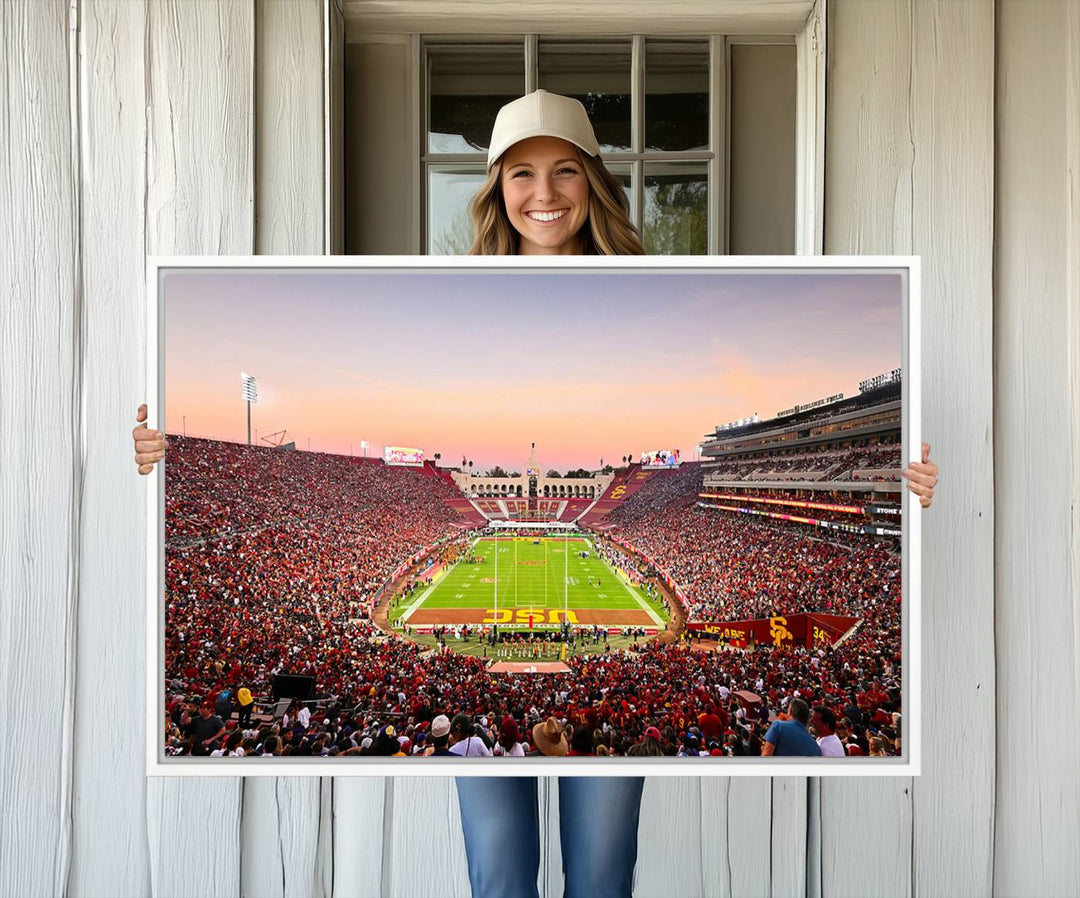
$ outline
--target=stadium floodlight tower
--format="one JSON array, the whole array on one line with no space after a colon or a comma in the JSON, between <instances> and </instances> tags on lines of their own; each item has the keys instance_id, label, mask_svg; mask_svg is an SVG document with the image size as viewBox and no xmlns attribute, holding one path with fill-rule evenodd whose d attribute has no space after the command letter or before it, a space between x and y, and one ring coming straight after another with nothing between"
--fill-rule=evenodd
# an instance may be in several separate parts
<instances>
[{"instance_id":1,"label":"stadium floodlight tower","mask_svg":"<svg viewBox=\"0 0 1080 898\"><path fill-rule=\"evenodd\" d=\"M250 447L251 444L251 405L257 402L257 383L255 377L241 372L242 386L242 398L247 402L247 442Z\"/></svg>"}]
</instances>

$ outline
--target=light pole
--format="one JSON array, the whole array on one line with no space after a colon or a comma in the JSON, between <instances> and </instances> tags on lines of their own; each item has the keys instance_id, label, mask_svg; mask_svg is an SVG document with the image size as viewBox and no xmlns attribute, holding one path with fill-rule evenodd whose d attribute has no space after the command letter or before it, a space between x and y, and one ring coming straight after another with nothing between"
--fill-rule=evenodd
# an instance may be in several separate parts
<instances>
[{"instance_id":1,"label":"light pole","mask_svg":"<svg viewBox=\"0 0 1080 898\"><path fill-rule=\"evenodd\" d=\"M251 405L257 402L257 383L255 377L242 372L241 376L242 382L242 396L247 404L247 442L250 447L251 444Z\"/></svg>"}]
</instances>

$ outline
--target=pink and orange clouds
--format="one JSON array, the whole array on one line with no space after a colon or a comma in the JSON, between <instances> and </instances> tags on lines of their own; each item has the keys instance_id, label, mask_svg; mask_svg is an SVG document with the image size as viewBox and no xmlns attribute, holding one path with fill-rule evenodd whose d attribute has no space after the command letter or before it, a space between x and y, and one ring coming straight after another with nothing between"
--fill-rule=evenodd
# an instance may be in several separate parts
<instances>
[{"instance_id":1,"label":"pink and orange clouds","mask_svg":"<svg viewBox=\"0 0 1080 898\"><path fill-rule=\"evenodd\" d=\"M321 271L175 271L164 278L166 430L241 442L246 439L246 409L240 394L241 371L257 376L260 400L251 413L259 436L286 430L299 449L361 455L361 439L370 442L369 456L380 454L384 445L415 446L457 465L464 455L481 470L496 464L520 471L534 442L544 468L592 467L647 450L678 447L686 459L714 426L755 413L767 418L783 408L840 392L855 393L859 381L901 365L902 281L898 274L704 271L700 273L401 272L334 270Z\"/></svg>"}]
</instances>

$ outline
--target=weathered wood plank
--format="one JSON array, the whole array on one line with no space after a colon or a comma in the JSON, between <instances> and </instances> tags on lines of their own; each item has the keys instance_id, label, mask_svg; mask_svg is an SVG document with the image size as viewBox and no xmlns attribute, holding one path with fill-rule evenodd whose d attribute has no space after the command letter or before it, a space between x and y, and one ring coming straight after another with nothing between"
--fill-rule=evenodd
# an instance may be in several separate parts
<instances>
[{"instance_id":1,"label":"weathered wood plank","mask_svg":"<svg viewBox=\"0 0 1080 898\"><path fill-rule=\"evenodd\" d=\"M912 854L912 809L910 791L911 779L866 778L855 781L822 779L821 798L821 860L822 894L842 896L904 896L912 894L911 864Z\"/></svg>"},{"instance_id":2,"label":"weathered wood plank","mask_svg":"<svg viewBox=\"0 0 1080 898\"><path fill-rule=\"evenodd\" d=\"M394 781L381 777L342 777L333 779L333 898L378 898L389 893L383 886L383 860L387 844L387 822L391 809L386 800L387 784ZM427 816L431 808L423 807L419 819L431 820L434 827L439 819Z\"/></svg>"},{"instance_id":3,"label":"weathered wood plank","mask_svg":"<svg viewBox=\"0 0 1080 898\"><path fill-rule=\"evenodd\" d=\"M419 777L397 776L388 779L390 800L384 809L385 831L383 846L383 894L393 896L424 896L428 898L467 898L471 895L456 786L453 777Z\"/></svg>"},{"instance_id":4,"label":"weathered wood plank","mask_svg":"<svg viewBox=\"0 0 1080 898\"><path fill-rule=\"evenodd\" d=\"M146 226L148 252L156 254L249 254L254 247L252 142L254 15L250 0L227 3L162 2L147 5L150 58L150 112ZM149 782L148 818L154 896L191 895L235 895L241 891L241 780L234 778L210 780L153 778ZM161 420L162 411L156 397L151 397L151 423ZM244 861L259 864L263 858L257 855Z\"/></svg>"},{"instance_id":5,"label":"weathered wood plank","mask_svg":"<svg viewBox=\"0 0 1080 898\"><path fill-rule=\"evenodd\" d=\"M909 105L912 31L910 6L899 2L870 4L840 1L828 4L828 107L827 111L825 253L906 254L912 253L912 170L914 159ZM821 874L821 894L844 896L907 895L911 890L911 779L865 778L820 780L820 834L812 833L813 842L820 845L821 857L810 862Z\"/></svg>"},{"instance_id":6,"label":"weathered wood plank","mask_svg":"<svg viewBox=\"0 0 1080 898\"><path fill-rule=\"evenodd\" d=\"M259 0L256 6L255 89L255 251L259 254L319 254L324 252L324 155L323 8L322 0Z\"/></svg>"},{"instance_id":7,"label":"weathered wood plank","mask_svg":"<svg viewBox=\"0 0 1080 898\"><path fill-rule=\"evenodd\" d=\"M782 896L801 898L806 894L808 794L808 777L775 777L771 783L772 798L771 805L771 895L775 898Z\"/></svg>"},{"instance_id":8,"label":"weathered wood plank","mask_svg":"<svg viewBox=\"0 0 1080 898\"><path fill-rule=\"evenodd\" d=\"M923 678L922 691L923 775L912 782L914 839L912 869L914 894L961 897L992 893L992 850L995 749L994 571L994 456L993 437L994 5L977 2L936 2L912 4L912 141L914 145L912 251L922 256L923 432L943 473L943 490L923 520ZM966 750L948 750L948 734L963 732Z\"/></svg>"},{"instance_id":9,"label":"weathered wood plank","mask_svg":"<svg viewBox=\"0 0 1080 898\"><path fill-rule=\"evenodd\" d=\"M156 777L148 780L147 801L147 836L150 849L151 885L153 898L187 898L209 896L216 898L230 898L240 892L240 815L243 781L239 778L210 778Z\"/></svg>"},{"instance_id":10,"label":"weathered wood plank","mask_svg":"<svg viewBox=\"0 0 1080 898\"><path fill-rule=\"evenodd\" d=\"M1080 430L1080 190L1077 183L1080 170L1080 12L1073 3L998 3L996 277L995 315L996 563L998 766L994 842L994 890L996 894L1075 895L1080 877L1080 855L1077 851L1080 814L1080 771L1066 746L1076 744L1080 729L1075 709L1080 698Z\"/></svg>"},{"instance_id":11,"label":"weathered wood plank","mask_svg":"<svg viewBox=\"0 0 1080 898\"><path fill-rule=\"evenodd\" d=\"M143 682L145 678L145 482L133 465L130 434L137 406L145 397L144 193L146 180L145 4L113 0L87 0L79 5L81 112L82 279L84 300L83 409L87 423L79 579L79 630L76 678L75 744L87 748L74 754L73 851L69 895L141 897L150 893L150 863L146 833L146 796ZM110 727L107 740L102 741L102 723L121 708L128 725Z\"/></svg>"},{"instance_id":12,"label":"weathered wood plank","mask_svg":"<svg viewBox=\"0 0 1080 898\"><path fill-rule=\"evenodd\" d=\"M241 830L241 894L253 898L269 898L273 896L324 896L325 877L318 849L321 819L321 780L317 777L250 777L244 782Z\"/></svg>"},{"instance_id":13,"label":"weathered wood plank","mask_svg":"<svg viewBox=\"0 0 1080 898\"><path fill-rule=\"evenodd\" d=\"M861 254L908 253L911 249L911 173L914 152L910 142L909 91L911 28L909 7L904 1L866 4L854 0L837 0L828 4L826 151L826 189L825 252Z\"/></svg>"},{"instance_id":14,"label":"weathered wood plank","mask_svg":"<svg viewBox=\"0 0 1080 898\"><path fill-rule=\"evenodd\" d=\"M5 190L0 215L0 433L4 434L4 462L0 466L0 689L9 701L11 730L0 747L0 894L26 896L59 894L64 890L70 854L70 804L80 502L83 446L78 375L82 313L78 278L77 171L73 171L75 128L71 110L68 4L55 2L6 4L0 17L0 91L4 105L0 121L0 174ZM49 750L37 751L38 733L49 733Z\"/></svg>"},{"instance_id":15,"label":"weathered wood plank","mask_svg":"<svg viewBox=\"0 0 1080 898\"><path fill-rule=\"evenodd\" d=\"M324 126L322 43L323 13L321 0L260 0L255 6L255 111L254 115L255 193L255 251L259 254L300 255L324 252L323 136ZM322 785L318 778L256 778L245 781L242 823L242 894L254 898L328 895L332 879L331 856L320 848Z\"/></svg>"},{"instance_id":16,"label":"weathered wood plank","mask_svg":"<svg viewBox=\"0 0 1080 898\"><path fill-rule=\"evenodd\" d=\"M771 842L773 821L771 780L764 778L735 778L725 779L709 777L701 780L700 830L702 894L722 898L737 896L768 896L771 892Z\"/></svg>"},{"instance_id":17,"label":"weathered wood plank","mask_svg":"<svg viewBox=\"0 0 1080 898\"><path fill-rule=\"evenodd\" d=\"M558 801L558 777L538 777L538 789L540 836L540 874L541 894L547 898L553 898L561 894L563 886L562 859Z\"/></svg>"},{"instance_id":18,"label":"weathered wood plank","mask_svg":"<svg viewBox=\"0 0 1080 898\"><path fill-rule=\"evenodd\" d=\"M701 877L701 854L703 850L702 827L703 816L701 780L696 777L646 777L641 806L638 837L638 859L635 875L634 895L639 897L680 895L688 898L710 894Z\"/></svg>"},{"instance_id":19,"label":"weathered wood plank","mask_svg":"<svg viewBox=\"0 0 1080 898\"><path fill-rule=\"evenodd\" d=\"M214 3L167 0L147 5L150 58L150 119L147 197L147 243L151 254L250 254L254 248L253 221L253 57L254 33L252 0Z\"/></svg>"},{"instance_id":20,"label":"weathered wood plank","mask_svg":"<svg viewBox=\"0 0 1080 898\"><path fill-rule=\"evenodd\" d=\"M990 307L993 204L993 6L981 3L864 4L831 3L829 144L826 252L916 253L923 258L923 432L945 474L944 491L926 517L923 562L923 777L919 780L821 781L821 890L823 894L978 894L990 892L990 828L994 775L992 566L993 474L991 366L992 312ZM964 753L935 751L931 733L960 732L971 735ZM965 382L963 396L947 386Z\"/></svg>"}]
</instances>

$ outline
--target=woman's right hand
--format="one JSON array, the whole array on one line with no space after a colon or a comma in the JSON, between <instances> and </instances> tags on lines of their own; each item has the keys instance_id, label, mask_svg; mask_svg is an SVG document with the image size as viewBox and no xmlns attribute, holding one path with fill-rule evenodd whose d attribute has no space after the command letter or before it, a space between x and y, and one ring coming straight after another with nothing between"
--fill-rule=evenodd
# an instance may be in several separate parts
<instances>
[{"instance_id":1,"label":"woman's right hand","mask_svg":"<svg viewBox=\"0 0 1080 898\"><path fill-rule=\"evenodd\" d=\"M139 406L136 419L140 424L132 431L135 453L135 460L139 467L139 473L144 475L148 474L153 470L154 464L163 458L168 443L162 432L149 430L145 423L147 416L147 407L145 403Z\"/></svg>"}]
</instances>

